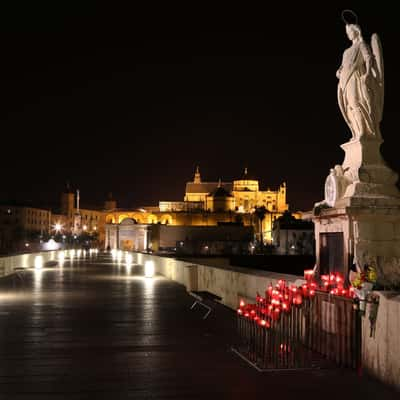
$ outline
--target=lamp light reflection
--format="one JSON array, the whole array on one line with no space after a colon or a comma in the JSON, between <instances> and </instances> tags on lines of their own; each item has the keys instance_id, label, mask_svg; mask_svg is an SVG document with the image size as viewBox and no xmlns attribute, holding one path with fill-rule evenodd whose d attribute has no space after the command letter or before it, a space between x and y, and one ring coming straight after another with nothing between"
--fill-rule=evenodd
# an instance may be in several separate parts
<instances>
[{"instance_id":1,"label":"lamp light reflection","mask_svg":"<svg viewBox=\"0 0 400 400\"><path fill-rule=\"evenodd\" d=\"M37 294L41 294L42 283L43 273L44 272L43 269L35 267L34 276L34 285L35 293Z\"/></svg>"},{"instance_id":2,"label":"lamp light reflection","mask_svg":"<svg viewBox=\"0 0 400 400\"><path fill-rule=\"evenodd\" d=\"M39 255L35 257L34 264L34 268L37 269L41 269L43 266L43 256Z\"/></svg>"},{"instance_id":3,"label":"lamp light reflection","mask_svg":"<svg viewBox=\"0 0 400 400\"><path fill-rule=\"evenodd\" d=\"M154 261L149 260L145 262L145 277L148 278L153 278L154 276L155 270Z\"/></svg>"},{"instance_id":4,"label":"lamp light reflection","mask_svg":"<svg viewBox=\"0 0 400 400\"><path fill-rule=\"evenodd\" d=\"M65 252L63 251L59 251L58 253L58 257L59 265L62 267L65 261Z\"/></svg>"},{"instance_id":5,"label":"lamp light reflection","mask_svg":"<svg viewBox=\"0 0 400 400\"><path fill-rule=\"evenodd\" d=\"M130 267L132 264L133 259L132 254L128 253L125 256L125 258L126 266Z\"/></svg>"}]
</instances>

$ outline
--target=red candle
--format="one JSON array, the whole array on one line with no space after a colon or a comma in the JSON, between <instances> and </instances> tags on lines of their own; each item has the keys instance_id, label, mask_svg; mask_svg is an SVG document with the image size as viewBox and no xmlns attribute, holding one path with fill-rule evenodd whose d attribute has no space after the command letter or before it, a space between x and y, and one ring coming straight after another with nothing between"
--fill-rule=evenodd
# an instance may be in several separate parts
<instances>
[{"instance_id":1,"label":"red candle","mask_svg":"<svg viewBox=\"0 0 400 400\"><path fill-rule=\"evenodd\" d=\"M314 274L314 270L310 269L311 270L304 270L304 279L309 282L312 280Z\"/></svg>"}]
</instances>

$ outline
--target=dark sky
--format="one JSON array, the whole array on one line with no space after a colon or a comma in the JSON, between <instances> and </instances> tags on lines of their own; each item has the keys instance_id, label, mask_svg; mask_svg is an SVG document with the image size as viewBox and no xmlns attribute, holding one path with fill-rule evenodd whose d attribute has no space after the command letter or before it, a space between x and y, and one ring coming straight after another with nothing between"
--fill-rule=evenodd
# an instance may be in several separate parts
<instances>
[{"instance_id":1,"label":"dark sky","mask_svg":"<svg viewBox=\"0 0 400 400\"><path fill-rule=\"evenodd\" d=\"M382 152L388 164L400 172L398 111L400 84L400 26L394 3L378 2L373 7L365 2L323 2L323 8L315 8L305 2L294 8L287 2L273 8L266 2L221 8L198 2L189 2L194 8L170 7L158 8L155 2L140 8L130 3L109 2L105 5L86 2L57 2L47 4L18 5L0 11L1 64L0 69L1 199L31 200L39 204L55 204L66 181L81 190L83 203L100 204L111 190L122 206L156 205L158 200L183 200L185 182L192 179L194 167L199 163L204 180L232 180L240 176L245 166L258 177L263 188L274 188L286 180L288 187L288 200L292 209L310 209L313 203L322 199L324 180L332 166L342 163L344 154L339 145L350 139L350 133L341 116L336 99L337 80L335 75L344 49L349 46L339 12L344 8L353 8L358 14L365 38L369 41L371 33L378 32L383 43L386 86Z\"/></svg>"}]
</instances>

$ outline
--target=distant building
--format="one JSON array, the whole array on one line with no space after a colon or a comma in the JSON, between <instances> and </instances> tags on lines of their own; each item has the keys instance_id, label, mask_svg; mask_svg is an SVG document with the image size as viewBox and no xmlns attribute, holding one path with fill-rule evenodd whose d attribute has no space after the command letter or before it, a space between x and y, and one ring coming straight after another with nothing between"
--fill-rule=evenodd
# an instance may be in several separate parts
<instances>
[{"instance_id":1,"label":"distant building","mask_svg":"<svg viewBox=\"0 0 400 400\"><path fill-rule=\"evenodd\" d=\"M0 205L0 251L4 252L17 251L28 248L33 241L39 241L41 235L48 234L50 228L51 218L51 211L49 210L23 205L3 204L5 205Z\"/></svg>"},{"instance_id":2,"label":"distant building","mask_svg":"<svg viewBox=\"0 0 400 400\"><path fill-rule=\"evenodd\" d=\"M111 248L119 248L123 250L163 252L173 252L179 255L209 255L242 254L247 253L251 242L253 239L253 228L231 224L219 226L176 226L156 224L138 224L133 220L129 218L123 220L120 224L114 224L107 227L108 246Z\"/></svg>"},{"instance_id":3,"label":"distant building","mask_svg":"<svg viewBox=\"0 0 400 400\"><path fill-rule=\"evenodd\" d=\"M223 207L223 211L236 211L242 213L249 213L253 212L255 208L263 206L271 213L282 213L288 209L288 205L286 202L286 184L284 183L275 191L268 189L263 191L259 189L259 181L255 178L248 174L246 167L241 178L230 182L202 182L199 168L197 166L193 182L186 183L185 202L202 202L204 210L214 211L214 202L213 198L217 192L220 198L225 196L227 198L231 197L231 200L226 201ZM216 190L219 189L219 194Z\"/></svg>"},{"instance_id":4,"label":"distant building","mask_svg":"<svg viewBox=\"0 0 400 400\"><path fill-rule=\"evenodd\" d=\"M205 226L216 227L223 224L234 224L252 228L258 239L271 244L272 237L271 233L273 221L284 213L288 208L286 201L286 183L281 184L278 190L260 190L259 181L255 178L250 176L246 168L242 177L232 182L224 182L220 180L216 182L202 181L199 168L197 166L193 181L187 182L183 201L160 201L158 207L144 207L137 209L118 209L107 211L105 219L106 225L105 246L130 247L120 241L109 240L113 231L116 236L114 225L120 225L122 230L124 220L129 219L135 224L142 225L152 225L157 224L173 226Z\"/></svg>"},{"instance_id":5,"label":"distant building","mask_svg":"<svg viewBox=\"0 0 400 400\"><path fill-rule=\"evenodd\" d=\"M314 255L315 251L314 246L314 224L310 221L298 219L293 216L289 212L285 212L282 216L276 219L273 226L272 237L272 243L277 254L283 254L287 255L292 254L299 254Z\"/></svg>"},{"instance_id":6,"label":"distant building","mask_svg":"<svg viewBox=\"0 0 400 400\"><path fill-rule=\"evenodd\" d=\"M68 235L81 235L83 234L96 237L99 242L103 245L105 238L105 220L106 212L115 210L117 205L111 194L109 196L105 202L103 207L88 207L82 208L80 205L79 190L75 193L67 184L65 191L61 194L60 203L60 212L52 214L51 223L51 233L56 234L58 233Z\"/></svg>"},{"instance_id":7,"label":"distant building","mask_svg":"<svg viewBox=\"0 0 400 400\"><path fill-rule=\"evenodd\" d=\"M5 217L0 220L0 248L10 246L13 242L16 232L24 232L23 236L33 232L51 235L57 240L68 240L68 237L93 239L105 248L115 246L119 248L137 247L134 243L122 242L120 236L116 242L112 235L116 235L116 226L121 228L121 232L127 229L123 223L144 226L161 225L187 227L213 227L209 232L216 230L223 232L229 224L239 233L238 227L252 227L253 237L268 244L272 242L272 227L274 220L280 217L288 208L286 201L286 184L282 183L277 190L260 190L259 180L249 175L246 167L242 176L232 182L215 181L203 181L197 166L193 181L187 182L183 201L160 201L158 206L146 206L136 209L118 209L116 200L110 195L102 207L81 207L79 191L72 191L68 184L61 196L59 209L54 212L26 207L21 209L5 207L3 213ZM151 229L154 235L158 228ZM9 209L11 214L6 215Z\"/></svg>"},{"instance_id":8,"label":"distant building","mask_svg":"<svg viewBox=\"0 0 400 400\"><path fill-rule=\"evenodd\" d=\"M104 246L105 234L105 217L107 212L116 209L116 202L110 195L102 208L89 207L81 208L79 202L79 191L75 194L68 185L60 197L60 208L55 212L48 210L25 205L6 204L0 205L0 251L4 253L15 251L40 249L39 244L52 237L59 241L66 242L70 236L82 237L84 236L97 242Z\"/></svg>"}]
</instances>

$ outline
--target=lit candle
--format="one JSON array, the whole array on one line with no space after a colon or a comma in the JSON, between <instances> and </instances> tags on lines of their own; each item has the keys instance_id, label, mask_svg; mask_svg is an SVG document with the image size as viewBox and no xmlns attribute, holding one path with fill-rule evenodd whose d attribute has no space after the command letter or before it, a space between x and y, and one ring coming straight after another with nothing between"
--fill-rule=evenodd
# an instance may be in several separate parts
<instances>
[{"instance_id":1,"label":"lit candle","mask_svg":"<svg viewBox=\"0 0 400 400\"><path fill-rule=\"evenodd\" d=\"M313 278L314 272L315 271L311 269L309 270L304 270L304 279L308 282L310 282Z\"/></svg>"}]
</instances>

